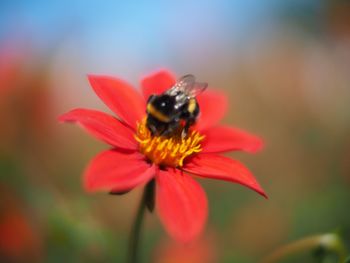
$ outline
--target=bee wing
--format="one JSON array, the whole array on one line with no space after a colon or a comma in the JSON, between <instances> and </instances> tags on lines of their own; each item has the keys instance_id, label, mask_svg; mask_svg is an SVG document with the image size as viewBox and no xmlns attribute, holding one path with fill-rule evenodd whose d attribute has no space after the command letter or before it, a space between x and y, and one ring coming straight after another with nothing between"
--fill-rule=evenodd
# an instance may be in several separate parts
<instances>
[{"instance_id":1,"label":"bee wing","mask_svg":"<svg viewBox=\"0 0 350 263\"><path fill-rule=\"evenodd\" d=\"M180 78L178 82L175 84L174 89L180 90L182 91L189 96L194 97L201 93L207 88L208 84L206 83L202 83L196 82L195 78L193 75L189 74Z\"/></svg>"},{"instance_id":2,"label":"bee wing","mask_svg":"<svg viewBox=\"0 0 350 263\"><path fill-rule=\"evenodd\" d=\"M201 93L208 87L208 83L205 83L195 82L194 86L190 89L190 95L191 97L195 97Z\"/></svg>"}]
</instances>

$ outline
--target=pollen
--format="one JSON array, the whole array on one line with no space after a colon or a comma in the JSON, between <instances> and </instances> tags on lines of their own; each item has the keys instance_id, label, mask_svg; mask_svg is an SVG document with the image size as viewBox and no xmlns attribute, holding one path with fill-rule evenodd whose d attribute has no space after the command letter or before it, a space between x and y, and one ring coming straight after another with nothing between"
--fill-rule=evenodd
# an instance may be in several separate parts
<instances>
[{"instance_id":1,"label":"pollen","mask_svg":"<svg viewBox=\"0 0 350 263\"><path fill-rule=\"evenodd\" d=\"M158 136L153 136L149 130L146 125L146 117L137 126L137 131L135 135L135 139L139 142L139 148L140 152L146 156L148 160L158 165L170 166L171 167L182 167L184 163L185 158L193 154L201 152L202 148L200 143L205 137L197 132L199 131L189 131L187 135L183 139L181 135L181 130L177 133L170 137Z\"/></svg>"}]
</instances>

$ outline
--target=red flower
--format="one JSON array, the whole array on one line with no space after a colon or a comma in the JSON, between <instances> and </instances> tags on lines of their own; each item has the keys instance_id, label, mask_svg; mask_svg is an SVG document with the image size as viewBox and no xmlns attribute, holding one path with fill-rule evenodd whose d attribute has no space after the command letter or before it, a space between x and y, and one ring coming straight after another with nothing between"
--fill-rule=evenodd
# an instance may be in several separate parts
<instances>
[{"instance_id":1,"label":"red flower","mask_svg":"<svg viewBox=\"0 0 350 263\"><path fill-rule=\"evenodd\" d=\"M146 101L151 94L159 94L174 85L175 79L173 75L166 71L161 71L142 79L141 84L143 97L129 84L119 79L105 76L89 76L90 83L96 93L105 104L117 115L119 119L100 111L85 109L75 109L61 116L59 121L77 122L95 137L111 145L113 149L102 152L91 161L84 174L84 185L87 191L95 191L100 190L116 192L123 192L128 191L139 185L145 184L154 178L156 183L156 209L165 228L172 237L180 241L188 241L196 237L202 230L207 219L208 207L206 196L201 186L188 173L201 177L223 180L243 185L266 197L265 193L248 169L239 162L217 154L235 150L241 150L253 153L262 148L262 141L257 137L232 127L216 125L225 114L227 107L226 97L220 93L208 90L201 94L197 98L201 110L201 114L196 124L185 139L168 138L152 136L150 132L145 125L145 114Z\"/></svg>"}]
</instances>

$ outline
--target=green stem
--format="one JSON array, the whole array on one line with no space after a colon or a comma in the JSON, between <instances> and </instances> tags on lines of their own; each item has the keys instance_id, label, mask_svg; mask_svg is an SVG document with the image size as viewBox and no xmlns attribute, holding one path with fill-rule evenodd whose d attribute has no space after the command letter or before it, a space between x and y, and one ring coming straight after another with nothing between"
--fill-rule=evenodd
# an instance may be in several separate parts
<instances>
[{"instance_id":1,"label":"green stem","mask_svg":"<svg viewBox=\"0 0 350 263\"><path fill-rule=\"evenodd\" d=\"M139 247L141 236L142 225L146 208L149 204L154 192L154 181L152 180L146 185L141 199L133 225L131 230L129 244L128 249L127 262L130 263L138 263L139 261Z\"/></svg>"},{"instance_id":2,"label":"green stem","mask_svg":"<svg viewBox=\"0 0 350 263\"><path fill-rule=\"evenodd\" d=\"M320 246L322 246L327 249L333 251L338 255L340 262L344 262L346 255L346 250L341 240L338 235L332 233L326 234L313 236L302 239L281 247L265 258L260 263L276 263L289 256L295 254L305 251L314 249Z\"/></svg>"},{"instance_id":3,"label":"green stem","mask_svg":"<svg viewBox=\"0 0 350 263\"><path fill-rule=\"evenodd\" d=\"M128 251L128 258L127 262L130 263L138 263L139 261L139 247L142 224L145 212L146 206L145 198L146 194L145 195L146 191L145 189L144 192L138 208L135 220L132 227L130 237Z\"/></svg>"}]
</instances>

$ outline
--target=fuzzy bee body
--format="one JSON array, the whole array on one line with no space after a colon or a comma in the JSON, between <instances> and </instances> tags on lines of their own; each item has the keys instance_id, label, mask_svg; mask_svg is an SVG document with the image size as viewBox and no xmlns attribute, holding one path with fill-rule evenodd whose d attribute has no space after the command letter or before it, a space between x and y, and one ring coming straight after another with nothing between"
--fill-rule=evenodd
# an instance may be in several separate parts
<instances>
[{"instance_id":1,"label":"fuzzy bee body","mask_svg":"<svg viewBox=\"0 0 350 263\"><path fill-rule=\"evenodd\" d=\"M196 83L194 75L186 75L179 80L175 85L160 95L151 95L148 100L147 105L147 126L153 135L162 136L170 136L181 131L182 137L186 136L189 129L196 121L200 111L199 105L196 99L197 95L205 90L208 84L204 83Z\"/></svg>"}]
</instances>

